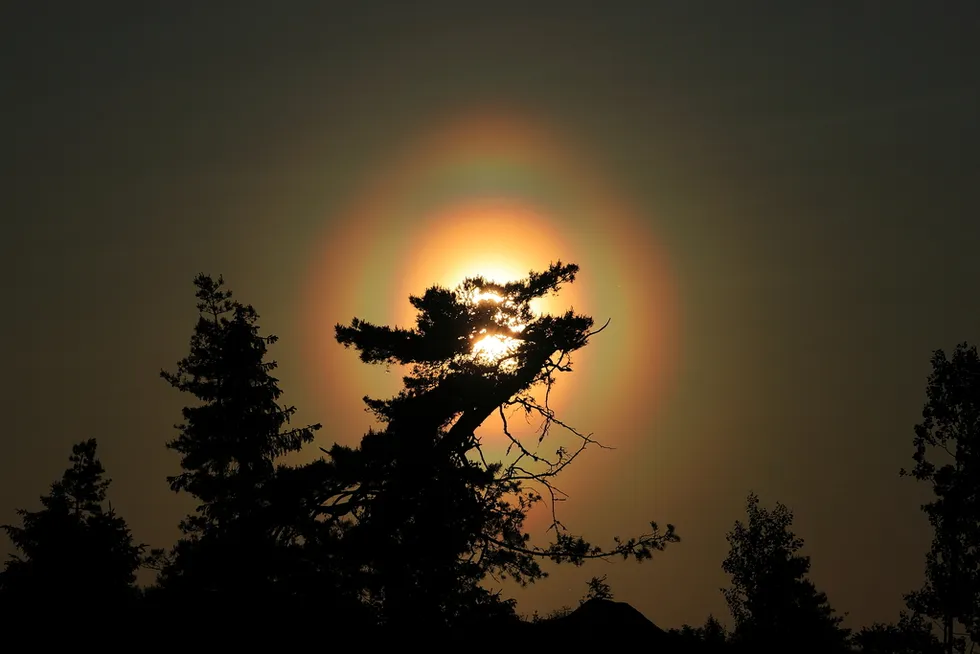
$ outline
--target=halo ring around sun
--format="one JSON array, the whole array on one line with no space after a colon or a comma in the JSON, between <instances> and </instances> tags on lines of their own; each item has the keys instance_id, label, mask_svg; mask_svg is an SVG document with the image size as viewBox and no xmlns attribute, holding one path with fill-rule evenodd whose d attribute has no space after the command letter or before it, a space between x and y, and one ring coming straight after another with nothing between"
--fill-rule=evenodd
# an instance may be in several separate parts
<instances>
[{"instance_id":1,"label":"halo ring around sun","mask_svg":"<svg viewBox=\"0 0 980 654\"><path fill-rule=\"evenodd\" d=\"M568 411L585 432L596 431L602 442L623 447L639 433L663 400L677 363L679 316L674 284L663 249L653 236L650 219L639 220L626 202L581 163L582 159L539 126L511 116L485 115L464 119L423 138L367 184L339 220L331 220L312 253L301 316L309 358L308 382L333 415L347 416L338 426L357 432L335 438L354 443L370 418L359 420L362 396L387 397L400 390L400 377L366 365L335 342L333 327L357 317L376 323L411 326L416 316L407 299L434 284L451 287L476 274L500 282L512 281L559 260L581 266L576 282L538 304L537 310L554 313L571 309L594 316L598 325L611 318L610 328L574 355L575 371L560 377L551 401L556 412ZM604 425L616 425L617 434L605 432Z\"/></svg>"}]
</instances>

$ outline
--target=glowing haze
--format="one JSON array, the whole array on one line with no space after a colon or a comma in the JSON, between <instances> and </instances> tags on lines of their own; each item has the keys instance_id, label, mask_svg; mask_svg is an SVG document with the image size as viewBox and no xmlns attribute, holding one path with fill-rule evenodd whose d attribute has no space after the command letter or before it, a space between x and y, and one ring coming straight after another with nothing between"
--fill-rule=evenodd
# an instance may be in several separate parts
<instances>
[{"instance_id":1,"label":"glowing haze","mask_svg":"<svg viewBox=\"0 0 980 654\"><path fill-rule=\"evenodd\" d=\"M558 259L581 266L577 281L541 304L542 310L574 309L610 326L574 355L574 373L559 375L554 398L559 417L617 450L587 452L560 480L570 499L562 513L570 529L598 542L639 532L650 519L675 522L684 541L640 568L626 563L554 568L549 582L514 594L523 613L576 602L590 576L608 573L614 592L664 628L702 622L709 611L731 625L722 594L726 531L742 516L746 492L791 506L813 562L813 580L853 627L896 619L904 593L920 586L932 530L920 509L930 490L896 475L909 462L932 350L980 340L976 260L980 240L977 127L980 2L894 2L886 12L854 11L853 3L771 2L763 12L738 3L626 2L603 9L598 3L494 3L493 10L463 2L333 3L302 1L283 3L75 3L79 11L50 11L43 2L5 3L3 149L4 232L0 240L5 296L4 456L0 458L1 523L17 523L16 508L33 509L78 439L97 435L113 484L109 496L140 542L169 548L194 501L171 492L164 479L180 468L165 446L186 400L156 376L185 355L196 316L190 281L197 272L223 274L239 299L255 304L263 331L283 337L271 350L298 422L323 422L316 445L354 444L373 422L360 397L388 397L402 388L399 369L365 365L334 341L334 325L359 317L379 324L414 323L408 296L476 274L507 282ZM478 343L477 355L499 356L498 343Z\"/></svg>"},{"instance_id":2,"label":"glowing haze","mask_svg":"<svg viewBox=\"0 0 980 654\"><path fill-rule=\"evenodd\" d=\"M363 395L386 396L398 391L401 378L364 364L333 341L333 326L356 317L382 324L414 325L415 313L407 299L433 285L455 288L464 279L477 276L500 283L517 280L558 260L580 264L577 282L531 305L535 313L558 313L570 309L593 316L599 324L611 319L610 327L574 357L575 373L561 376L551 398L552 407L588 431L603 429L596 434L609 445L626 445L624 426L651 419L651 407L661 401L675 364L678 315L669 268L652 232L629 211L627 201L614 193L571 147L532 122L509 114L491 113L466 117L419 136L417 141L393 153L390 165L366 181L342 218L324 216L325 232L310 268L303 319L311 358L307 372L318 397L324 398L352 431L337 438L354 441L370 423L359 400ZM501 337L488 337L474 342L474 354L491 358L504 357L510 345ZM579 408L586 396L590 409Z\"/></svg>"}]
</instances>

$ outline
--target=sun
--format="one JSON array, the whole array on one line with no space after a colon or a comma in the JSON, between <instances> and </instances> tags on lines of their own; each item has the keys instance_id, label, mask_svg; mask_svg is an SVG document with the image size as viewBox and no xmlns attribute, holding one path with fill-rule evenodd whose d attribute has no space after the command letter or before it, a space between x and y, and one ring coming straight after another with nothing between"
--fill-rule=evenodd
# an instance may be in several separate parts
<instances>
[{"instance_id":1,"label":"sun","mask_svg":"<svg viewBox=\"0 0 980 654\"><path fill-rule=\"evenodd\" d=\"M508 360L504 361L515 352L521 341L508 336L492 335L487 335L475 341L472 347L472 352L476 359L482 362L493 364L499 363L503 363L505 368L516 364Z\"/></svg>"},{"instance_id":2,"label":"sun","mask_svg":"<svg viewBox=\"0 0 980 654\"><path fill-rule=\"evenodd\" d=\"M503 298L498 294L490 291L485 291L481 289L476 289L473 294L472 298L475 303L487 301L499 304L503 302Z\"/></svg>"},{"instance_id":3,"label":"sun","mask_svg":"<svg viewBox=\"0 0 980 654\"><path fill-rule=\"evenodd\" d=\"M398 302L396 323L411 324L417 319L414 307L403 299L434 284L446 289L456 289L468 279L481 278L488 284L501 285L526 279L530 272L545 270L556 261L575 257L575 253L563 235L538 208L520 200L490 197L480 197L440 207L428 215L404 250L403 264L405 272L391 289L397 291L391 298ZM527 325L519 324L513 317L515 307L511 299L503 296L502 289L489 286L483 288L470 288L463 301L476 305L491 303L501 308L487 333L472 333L468 352L478 364L497 367L501 371L514 371L518 366L517 350L522 343L520 333ZM577 286L564 287L560 296L554 293L531 299L528 307L533 319L546 315L560 315L583 299Z\"/></svg>"},{"instance_id":4,"label":"sun","mask_svg":"<svg viewBox=\"0 0 980 654\"><path fill-rule=\"evenodd\" d=\"M489 334L485 328L470 337L474 342L470 351L478 362L493 365L499 365L506 370L511 370L517 367L513 355L521 343L520 339L504 334ZM505 327L514 334L522 332L527 325L522 323L511 315L505 314L504 309L514 308L514 302L503 297L498 293L480 288L474 288L469 293L469 301L476 305L491 303L500 307L493 319L501 327ZM532 313L537 314L532 308Z\"/></svg>"},{"instance_id":5,"label":"sun","mask_svg":"<svg viewBox=\"0 0 980 654\"><path fill-rule=\"evenodd\" d=\"M503 198L477 198L441 207L426 215L403 249L398 282L391 286L391 300L396 312L395 322L411 324L415 319L414 309L404 300L410 295L416 294L434 284L451 289L471 277L481 277L489 282L504 284L525 279L530 271L546 270L555 260L575 260L577 254L566 238L539 209L522 201ZM536 313L561 313L581 298L579 289L574 285L563 289L561 297L534 298L531 304Z\"/></svg>"}]
</instances>

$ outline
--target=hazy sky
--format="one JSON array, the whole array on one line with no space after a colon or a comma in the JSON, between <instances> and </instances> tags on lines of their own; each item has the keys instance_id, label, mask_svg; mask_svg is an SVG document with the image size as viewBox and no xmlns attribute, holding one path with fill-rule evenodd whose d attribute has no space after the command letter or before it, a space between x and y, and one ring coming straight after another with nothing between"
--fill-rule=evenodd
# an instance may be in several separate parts
<instances>
[{"instance_id":1,"label":"hazy sky","mask_svg":"<svg viewBox=\"0 0 980 654\"><path fill-rule=\"evenodd\" d=\"M589 577L606 573L615 593L665 628L728 615L721 593L726 531L742 516L747 492L790 505L813 560L812 578L852 626L896 618L903 593L920 585L930 533L918 506L927 495L897 471L909 463L932 350L980 340L976 253L980 244L980 4L973 2L565 2L288 2L8 2L0 12L0 176L3 375L4 454L0 459L0 519L13 522L15 507L31 507L65 466L72 442L97 436L113 484L111 499L141 541L168 546L189 503L166 488L179 463L164 447L185 400L157 376L184 355L195 319L192 279L196 272L223 273L233 291L260 312L263 329L279 334L280 379L301 420L325 423L318 443L354 442L367 425L355 355L335 346L339 383L326 394L309 332L323 327L319 347L330 343L332 324L357 316L380 323L404 318L390 299L404 279L424 285L429 263L402 264L411 242L444 243L430 225L400 218L397 195L367 228L353 218L387 176L414 173L411 153L462 117L499 111L560 145L519 138L505 156L539 156L567 200L583 179L611 189L587 217L554 210L541 224L542 251L582 264L580 306L621 331L590 343L571 411L577 425L617 449L588 453L566 482L565 524L597 540L638 532L649 519L675 523L684 541L639 567L626 561L561 571L531 590L516 592L522 612L576 603ZM644 362L646 342L673 362L648 389L620 364L629 345ZM563 173L564 148L574 149L588 173ZM614 206L630 206L632 219L601 219ZM508 184L532 179L527 165Z\"/></svg>"}]
</instances>

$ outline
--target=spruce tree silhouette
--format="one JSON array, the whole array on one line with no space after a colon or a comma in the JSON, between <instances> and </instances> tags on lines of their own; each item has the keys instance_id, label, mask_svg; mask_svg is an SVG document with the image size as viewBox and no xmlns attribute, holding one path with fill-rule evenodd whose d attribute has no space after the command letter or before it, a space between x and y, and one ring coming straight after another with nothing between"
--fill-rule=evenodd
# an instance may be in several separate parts
<instances>
[{"instance_id":1,"label":"spruce tree silhouette","mask_svg":"<svg viewBox=\"0 0 980 654\"><path fill-rule=\"evenodd\" d=\"M726 536L731 550L722 567L732 577L732 585L723 592L735 622L733 640L743 648L827 653L848 651L849 630L840 626L843 617L835 615L823 592L819 592L807 577L810 566L810 557L796 554L805 542L790 530L794 514L780 502L772 511L759 507L759 497L751 492L747 499L747 524L737 520L734 527Z\"/></svg>"},{"instance_id":2,"label":"spruce tree silhouette","mask_svg":"<svg viewBox=\"0 0 980 654\"><path fill-rule=\"evenodd\" d=\"M617 556L642 560L678 539L671 524L663 532L652 522L650 533L601 549L572 534L554 517L554 541L547 547L532 546L524 529L525 515L546 493L555 494L551 480L595 440L563 423L548 406L548 393L559 372L571 371L570 356L594 335L592 318L569 311L559 316L533 314L531 302L574 281L578 266L558 263L521 281L498 285L482 278L469 278L453 291L437 286L409 299L419 314L413 329L378 326L359 319L336 327L337 342L358 350L364 363L411 366L402 391L392 399L363 398L386 428L365 434L358 449L335 445L322 465L324 484L320 512L327 524L342 524L350 564L364 573L363 587L385 624L433 627L466 624L480 616L513 614L513 607L479 585L489 575L528 583L546 576L539 563L542 559L579 564L587 559ZM574 452L561 448L550 458L510 433L506 411L516 408L543 419L538 445L556 425L581 439ZM508 462L488 461L475 430L496 412L517 456ZM475 347L482 339L498 339L496 353ZM544 400L536 399L535 389L544 389Z\"/></svg>"},{"instance_id":3,"label":"spruce tree silhouette","mask_svg":"<svg viewBox=\"0 0 980 654\"><path fill-rule=\"evenodd\" d=\"M224 280L201 274L194 279L200 315L190 342L190 355L179 361L175 374L163 370L160 375L175 388L196 397L198 405L183 408L184 423L175 426L180 435L166 445L181 455L182 474L167 478L173 491L190 493L200 501L197 511L180 522L183 535L159 576L160 588L194 602L210 602L219 594L223 602L244 605L271 605L297 593L290 583L299 582L310 569L304 562L303 548L295 517L296 499L283 490L289 469L276 463L279 456L297 451L312 439L320 424L285 429L296 408L279 406L279 381L271 375L277 362L265 360L268 346L276 342L276 336L262 336L256 323L259 315L252 307L232 300L232 293L224 288Z\"/></svg>"},{"instance_id":4,"label":"spruce tree silhouette","mask_svg":"<svg viewBox=\"0 0 980 654\"><path fill-rule=\"evenodd\" d=\"M42 509L38 511L17 510L23 526L2 525L21 555L11 555L0 575L0 593L6 610L43 610L46 615L63 617L69 612L76 615L95 605L103 609L127 604L140 596L135 584L137 570L144 561L145 546L134 544L126 522L107 504L106 493L111 480L104 477L105 471L97 455L97 440L91 438L72 447L69 466L60 480L52 484L49 495L41 497Z\"/></svg>"},{"instance_id":5,"label":"spruce tree silhouette","mask_svg":"<svg viewBox=\"0 0 980 654\"><path fill-rule=\"evenodd\" d=\"M980 642L980 493L980 357L975 346L962 343L957 346L950 360L942 350L935 351L932 358L933 370L927 381L927 401L923 409L923 421L915 427L914 452L915 468L899 473L930 484L936 499L922 506L934 531L934 538L926 561L926 582L923 588L906 596L909 607L940 622L944 629L943 642L947 654L952 652L960 636L954 630L956 621L964 625L973 642Z\"/></svg>"}]
</instances>

